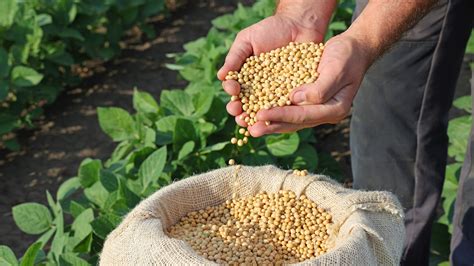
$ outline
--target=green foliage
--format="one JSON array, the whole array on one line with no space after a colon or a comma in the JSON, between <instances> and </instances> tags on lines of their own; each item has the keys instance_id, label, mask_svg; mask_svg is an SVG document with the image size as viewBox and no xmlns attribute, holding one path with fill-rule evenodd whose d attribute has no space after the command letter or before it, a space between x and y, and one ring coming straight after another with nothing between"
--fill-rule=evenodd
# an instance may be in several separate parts
<instances>
[{"instance_id":1,"label":"green foliage","mask_svg":"<svg viewBox=\"0 0 474 266\"><path fill-rule=\"evenodd\" d=\"M340 0L338 7L335 13L326 33L325 39L327 40L337 34L344 32L349 26L351 24L353 13L355 6L355 0Z\"/></svg>"},{"instance_id":2,"label":"green foliage","mask_svg":"<svg viewBox=\"0 0 474 266\"><path fill-rule=\"evenodd\" d=\"M17 143L12 141L9 136L6 141L3 135L26 125L31 126L33 120L41 115L43 106L54 101L61 90L65 87L77 84L80 80L77 75L72 72L72 65L78 65L89 59L109 60L120 53L119 41L126 30L135 25L145 27L145 21L148 17L165 11L165 0L117 1L92 1L86 0L34 1L1 0L0 5L0 145L12 149L17 148ZM8 117L7 121L3 121L2 117Z\"/></svg>"},{"instance_id":3,"label":"green foliage","mask_svg":"<svg viewBox=\"0 0 474 266\"><path fill-rule=\"evenodd\" d=\"M471 96L465 96L457 99L452 103L455 107L471 114L455 118L450 121L448 125L448 132L449 142L448 153L455 161L447 166L442 194L442 202L443 214L438 219L433 228L431 246L432 260L431 265L448 265L450 241L453 230L453 220L454 208L458 187L458 183L462 166L465 156L469 138L469 133L471 132L472 118Z\"/></svg>"},{"instance_id":4,"label":"green foliage","mask_svg":"<svg viewBox=\"0 0 474 266\"><path fill-rule=\"evenodd\" d=\"M111 107L109 108L98 108L98 117L101 129L107 134L115 141L120 141L135 138L135 130L133 120L129 113L123 109L116 107Z\"/></svg>"},{"instance_id":5,"label":"green foliage","mask_svg":"<svg viewBox=\"0 0 474 266\"><path fill-rule=\"evenodd\" d=\"M77 176L65 181L59 188L55 198L47 192L48 208L35 203L27 203L14 207L15 220L20 228L27 233L41 233L38 242L31 247L31 252L24 255L24 260L30 262L35 253L36 264L51 265L88 265L97 264L98 257L105 238L120 222L123 216L144 198L164 186L197 173L225 166L228 159L234 158L239 162L249 165L275 164L285 168L305 168L311 171L324 171L329 174L335 167L323 156L324 168L320 168L318 154L314 147L315 139L313 129L306 129L297 133L267 136L255 139L251 138L248 144L242 147L230 144L231 137L237 134L238 128L233 120L227 115L225 106L230 97L223 92L220 82L216 80L216 70L221 64L235 34L241 29L273 13L275 3L271 0L260 0L252 7L239 6L233 14L225 15L212 21L214 26L206 36L184 46L185 54L175 55L176 63L168 66L179 71L182 77L190 82L184 90L162 91L159 104L149 93L134 90L133 103L135 111L131 113L116 107L98 108L99 125L118 145L107 161L85 159L80 165ZM14 254L4 247L0 252L0 257L7 261L16 261ZM35 223L30 223L31 217L23 214L24 206L35 206ZM62 21L69 21L83 11L81 7L74 12L64 13L60 17ZM100 5L87 6L89 13L102 13L107 6ZM79 41L85 33L70 31L66 35ZM127 11L127 16L134 17L135 12Z\"/></svg>"},{"instance_id":6,"label":"green foliage","mask_svg":"<svg viewBox=\"0 0 474 266\"><path fill-rule=\"evenodd\" d=\"M14 253L9 247L2 245L0 247L0 265L13 266L19 265L16 257Z\"/></svg>"},{"instance_id":7,"label":"green foliage","mask_svg":"<svg viewBox=\"0 0 474 266\"><path fill-rule=\"evenodd\" d=\"M25 203L18 205L13 208L13 217L15 222L22 231L29 234L39 234L44 232L51 227L52 219L51 214L46 206L36 203Z\"/></svg>"},{"instance_id":8,"label":"green foliage","mask_svg":"<svg viewBox=\"0 0 474 266\"><path fill-rule=\"evenodd\" d=\"M472 30L471 33L470 37L468 41L466 49L466 53L473 54L474 54L474 30Z\"/></svg>"}]
</instances>

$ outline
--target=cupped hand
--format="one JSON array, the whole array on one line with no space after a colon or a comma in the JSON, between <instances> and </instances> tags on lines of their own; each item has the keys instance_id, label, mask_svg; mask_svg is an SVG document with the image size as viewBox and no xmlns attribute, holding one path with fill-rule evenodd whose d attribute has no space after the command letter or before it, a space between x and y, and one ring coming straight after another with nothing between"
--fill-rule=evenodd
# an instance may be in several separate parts
<instances>
[{"instance_id":1,"label":"cupped hand","mask_svg":"<svg viewBox=\"0 0 474 266\"><path fill-rule=\"evenodd\" d=\"M319 77L315 83L306 84L294 89L289 96L293 105L281 107L277 107L267 110L260 110L257 114L258 122L249 128L251 135L255 137L261 136L266 134L294 132L294 131L327 123L337 123L346 117L350 111L351 105L359 87L364 75L372 61L362 42L344 33L331 39L327 42L318 67ZM270 121L271 125L266 125L263 121ZM235 85L231 84L231 89L235 89ZM230 105L229 112L234 111Z\"/></svg>"},{"instance_id":2,"label":"cupped hand","mask_svg":"<svg viewBox=\"0 0 474 266\"><path fill-rule=\"evenodd\" d=\"M236 81L232 80L224 81L226 76L229 71L238 71L248 57L255 55L288 45L291 42L321 42L324 37L324 33L319 32L316 27L309 27L306 25L302 25L297 21L284 15L277 15L279 14L267 18L245 29L238 33L230 49L223 66L218 72L218 78L223 81L223 87L226 92L231 95L238 95L240 92L240 86ZM242 104L238 101L233 101L228 103L227 108L228 113L236 117L236 122L240 125L245 127L248 125L239 117L242 113Z\"/></svg>"}]
</instances>

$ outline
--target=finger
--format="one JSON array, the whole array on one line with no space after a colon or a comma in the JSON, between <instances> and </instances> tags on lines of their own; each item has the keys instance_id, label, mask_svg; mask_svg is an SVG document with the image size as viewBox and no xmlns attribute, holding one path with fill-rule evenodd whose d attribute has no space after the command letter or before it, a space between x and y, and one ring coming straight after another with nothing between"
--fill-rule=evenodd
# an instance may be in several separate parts
<instances>
[{"instance_id":1,"label":"finger","mask_svg":"<svg viewBox=\"0 0 474 266\"><path fill-rule=\"evenodd\" d=\"M326 68L326 71L322 72L318 78L314 83L305 84L293 90L290 95L290 99L293 104L298 105L321 104L326 102L334 96L345 85L341 83L340 73L343 72L335 65L332 69Z\"/></svg>"},{"instance_id":2,"label":"finger","mask_svg":"<svg viewBox=\"0 0 474 266\"><path fill-rule=\"evenodd\" d=\"M248 35L244 29L237 35L226 57L224 64L218 72L217 76L220 80L224 80L226 75L230 71L237 71L242 65L246 59L248 57L253 54L253 49L248 37Z\"/></svg>"},{"instance_id":3,"label":"finger","mask_svg":"<svg viewBox=\"0 0 474 266\"><path fill-rule=\"evenodd\" d=\"M263 121L280 122L298 124L311 124L334 123L343 119L348 113L350 108L350 104L348 105L342 102L332 99L324 104L294 106L289 106L274 108L267 110L260 110L257 114L258 121Z\"/></svg>"},{"instance_id":4,"label":"finger","mask_svg":"<svg viewBox=\"0 0 474 266\"><path fill-rule=\"evenodd\" d=\"M235 117L235 120L238 125L242 127L248 127L248 124L244 121L246 120L244 120L247 115L248 114L243 113L241 114L240 115Z\"/></svg>"},{"instance_id":5,"label":"finger","mask_svg":"<svg viewBox=\"0 0 474 266\"><path fill-rule=\"evenodd\" d=\"M312 125L304 124L298 124L284 123L278 122L267 125L264 122L260 121L248 128L248 129L250 133L253 137L258 137L269 134L280 133L285 133L294 132L304 128L311 127L312 127Z\"/></svg>"},{"instance_id":6,"label":"finger","mask_svg":"<svg viewBox=\"0 0 474 266\"><path fill-rule=\"evenodd\" d=\"M242 105L240 101L230 101L226 106L227 111L229 114L233 116L237 116L241 114L242 112Z\"/></svg>"},{"instance_id":7,"label":"finger","mask_svg":"<svg viewBox=\"0 0 474 266\"><path fill-rule=\"evenodd\" d=\"M240 91L240 86L238 82L234 80L227 80L222 82L222 85L225 91L230 95L239 95Z\"/></svg>"}]
</instances>

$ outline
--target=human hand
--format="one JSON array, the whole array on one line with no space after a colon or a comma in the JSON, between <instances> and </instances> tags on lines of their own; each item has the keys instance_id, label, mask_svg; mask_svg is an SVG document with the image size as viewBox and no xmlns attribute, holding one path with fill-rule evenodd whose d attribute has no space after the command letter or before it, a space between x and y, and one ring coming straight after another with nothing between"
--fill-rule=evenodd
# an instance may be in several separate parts
<instances>
[{"instance_id":1,"label":"human hand","mask_svg":"<svg viewBox=\"0 0 474 266\"><path fill-rule=\"evenodd\" d=\"M331 39L327 42L318 67L319 77L315 83L306 84L294 89L290 95L292 106L277 107L267 110L260 110L257 114L258 122L248 129L252 136L257 137L267 134L292 132L326 123L337 123L346 117L350 110L353 99L356 94L365 73L373 60L370 54L362 43L348 34L343 33ZM263 121L271 121L271 125L266 125Z\"/></svg>"},{"instance_id":2,"label":"human hand","mask_svg":"<svg viewBox=\"0 0 474 266\"><path fill-rule=\"evenodd\" d=\"M218 79L224 80L227 73L232 70L234 71L239 69L248 57L272 50L287 45L291 42L321 42L324 37L324 32L321 32L320 28L325 28L314 24L307 24L303 25L299 22L284 14L278 14L267 18L245 29L238 34L225 60L224 64L218 73ZM236 116L236 122L245 128L248 125L238 116L242 114L242 105L240 101L230 101L227 106L227 110L231 115ZM234 80L223 81L223 87L226 92L231 95L238 95L240 92L240 85Z\"/></svg>"}]
</instances>

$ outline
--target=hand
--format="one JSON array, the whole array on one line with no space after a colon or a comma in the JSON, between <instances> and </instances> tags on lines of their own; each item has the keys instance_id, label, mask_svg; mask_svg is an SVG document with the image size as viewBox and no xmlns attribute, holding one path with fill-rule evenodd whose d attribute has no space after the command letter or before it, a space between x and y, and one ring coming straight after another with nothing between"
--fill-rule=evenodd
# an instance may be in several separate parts
<instances>
[{"instance_id":1,"label":"hand","mask_svg":"<svg viewBox=\"0 0 474 266\"><path fill-rule=\"evenodd\" d=\"M350 110L353 99L356 94L364 75L372 61L370 54L362 43L348 34L344 33L329 40L325 46L318 69L319 77L315 83L307 84L301 86L292 91L290 98L293 105L282 107L278 107L267 110L260 110L257 114L258 122L249 128L251 135L255 137L261 136L267 134L293 132L302 129L315 126L326 123L337 123L346 117ZM271 124L267 126L263 121L271 121Z\"/></svg>"},{"instance_id":2,"label":"hand","mask_svg":"<svg viewBox=\"0 0 474 266\"><path fill-rule=\"evenodd\" d=\"M232 70L239 70L242 65L249 56L255 55L288 45L289 42L321 42L324 37L324 33L318 28L325 28L325 23L323 27L316 24L312 26L308 24L303 25L289 16L282 14L278 14L267 18L241 31L237 36L225 60L224 64L218 73L218 79L224 80L227 73ZM231 115L236 116L236 122L245 128L247 125L243 120L238 117L242 112L242 104L238 101L228 102L227 110ZM229 95L238 95L240 92L240 85L234 80L223 81L223 88Z\"/></svg>"}]
</instances>

